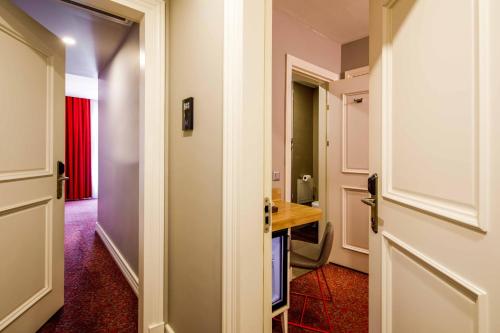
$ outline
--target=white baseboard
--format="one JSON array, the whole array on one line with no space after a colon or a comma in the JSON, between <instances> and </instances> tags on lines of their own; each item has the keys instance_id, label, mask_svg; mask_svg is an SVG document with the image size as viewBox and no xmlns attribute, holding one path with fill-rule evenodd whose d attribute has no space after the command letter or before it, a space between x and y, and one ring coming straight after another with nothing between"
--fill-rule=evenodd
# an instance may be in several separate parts
<instances>
[{"instance_id":1,"label":"white baseboard","mask_svg":"<svg viewBox=\"0 0 500 333\"><path fill-rule=\"evenodd\" d=\"M165 327L165 332L168 333L175 333L171 326L168 324L166 324Z\"/></svg>"},{"instance_id":2,"label":"white baseboard","mask_svg":"<svg viewBox=\"0 0 500 333\"><path fill-rule=\"evenodd\" d=\"M164 333L164 330L165 324L166 323L163 322L159 323L153 324L148 327L148 333Z\"/></svg>"},{"instance_id":3,"label":"white baseboard","mask_svg":"<svg viewBox=\"0 0 500 333\"><path fill-rule=\"evenodd\" d=\"M96 222L96 231L107 248L114 260L116 262L124 276L136 295L138 295L138 291L139 279L126 260L120 252L113 242L102 228L98 222Z\"/></svg>"}]
</instances>

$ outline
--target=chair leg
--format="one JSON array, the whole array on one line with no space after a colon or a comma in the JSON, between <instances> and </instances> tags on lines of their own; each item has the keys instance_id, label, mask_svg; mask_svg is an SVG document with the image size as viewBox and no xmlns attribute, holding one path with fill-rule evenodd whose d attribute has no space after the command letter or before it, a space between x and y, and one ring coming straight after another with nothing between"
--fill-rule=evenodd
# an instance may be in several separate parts
<instances>
[{"instance_id":1,"label":"chair leg","mask_svg":"<svg viewBox=\"0 0 500 333\"><path fill-rule=\"evenodd\" d=\"M321 267L315 270L317 282L318 282L318 285L320 292L323 305L323 309L328 322L329 329L329 333L333 331L330 319L330 317L324 295L321 285L320 277L318 271L319 269L323 274L322 265ZM325 282L327 285L327 282L325 278ZM323 276L324 278L324 273Z\"/></svg>"},{"instance_id":2,"label":"chair leg","mask_svg":"<svg viewBox=\"0 0 500 333\"><path fill-rule=\"evenodd\" d=\"M286 310L280 315L281 317L281 319L282 333L288 333L288 310Z\"/></svg>"}]
</instances>

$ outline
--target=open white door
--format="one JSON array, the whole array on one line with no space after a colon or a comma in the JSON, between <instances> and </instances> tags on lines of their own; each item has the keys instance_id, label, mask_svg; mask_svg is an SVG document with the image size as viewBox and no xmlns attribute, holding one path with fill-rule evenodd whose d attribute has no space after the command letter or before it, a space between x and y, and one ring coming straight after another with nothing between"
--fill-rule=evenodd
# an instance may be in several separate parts
<instances>
[{"instance_id":1,"label":"open white door","mask_svg":"<svg viewBox=\"0 0 500 333\"><path fill-rule=\"evenodd\" d=\"M430 333L447 332L500 332L500 231L500 207L497 203L500 197L500 132L500 112L493 109L500 90L500 2L495 0L370 0L370 173L378 173L378 233L370 232L370 332L426 332Z\"/></svg>"},{"instance_id":2,"label":"open white door","mask_svg":"<svg viewBox=\"0 0 500 333\"><path fill-rule=\"evenodd\" d=\"M333 223L334 237L334 242L330 258L331 262L363 272L368 272L369 209L359 200L368 196L367 181L368 176L369 138L368 122L369 113L368 74L350 79L334 81L330 84L331 100L331 106L328 115L328 135L330 144L328 148L328 201L330 209L328 211L328 220Z\"/></svg>"},{"instance_id":3,"label":"open white door","mask_svg":"<svg viewBox=\"0 0 500 333\"><path fill-rule=\"evenodd\" d=\"M0 332L34 332L50 318L63 304L63 265L64 197L57 198L57 180L58 174L57 161L64 161L64 48L59 39L18 9L8 1L1 1L0 6L0 254Z\"/></svg>"}]
</instances>

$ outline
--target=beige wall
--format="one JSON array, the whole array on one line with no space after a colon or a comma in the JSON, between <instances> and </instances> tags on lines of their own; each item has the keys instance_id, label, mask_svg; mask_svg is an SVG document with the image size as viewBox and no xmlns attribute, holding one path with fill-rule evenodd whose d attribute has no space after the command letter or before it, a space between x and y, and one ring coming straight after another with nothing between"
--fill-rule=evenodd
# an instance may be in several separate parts
<instances>
[{"instance_id":1,"label":"beige wall","mask_svg":"<svg viewBox=\"0 0 500 333\"><path fill-rule=\"evenodd\" d=\"M221 298L222 270L221 264L222 246L222 138L223 0L171 0L169 12L169 56L170 60L169 91L169 162L167 179L169 188L168 209L169 228L167 232L168 282L168 312L165 317L171 327L177 333L204 332L221 332L222 304ZM194 131L184 134L181 130L181 109L182 99L194 96Z\"/></svg>"},{"instance_id":2,"label":"beige wall","mask_svg":"<svg viewBox=\"0 0 500 333\"><path fill-rule=\"evenodd\" d=\"M341 69L342 73L341 77L343 78L344 72L349 70L354 69L361 67L368 66L369 62L369 37L365 37L342 45L341 50Z\"/></svg>"},{"instance_id":3,"label":"beige wall","mask_svg":"<svg viewBox=\"0 0 500 333\"><path fill-rule=\"evenodd\" d=\"M98 221L137 275L138 272L138 240L139 218L138 214L139 202L139 27L134 25L126 39L112 60L99 75L99 186Z\"/></svg>"},{"instance_id":4,"label":"beige wall","mask_svg":"<svg viewBox=\"0 0 500 333\"><path fill-rule=\"evenodd\" d=\"M285 92L286 54L290 54L331 71L336 73L340 73L341 65L341 45L330 40L311 29L282 11L274 9L273 14L273 118L273 170L279 171L281 175L281 180L273 183L273 187L278 187L282 189L282 193L285 193L284 187L285 175Z\"/></svg>"}]
</instances>

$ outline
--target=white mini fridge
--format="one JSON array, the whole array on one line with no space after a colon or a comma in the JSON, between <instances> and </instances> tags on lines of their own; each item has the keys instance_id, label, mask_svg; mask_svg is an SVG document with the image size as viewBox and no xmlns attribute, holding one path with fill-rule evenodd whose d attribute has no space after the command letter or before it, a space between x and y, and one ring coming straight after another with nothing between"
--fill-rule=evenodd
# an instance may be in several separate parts
<instances>
[{"instance_id":1,"label":"white mini fridge","mask_svg":"<svg viewBox=\"0 0 500 333\"><path fill-rule=\"evenodd\" d=\"M273 232L272 237L272 308L273 312L287 305L288 299L288 250L289 252L288 243L289 236L288 233L288 229Z\"/></svg>"}]
</instances>

